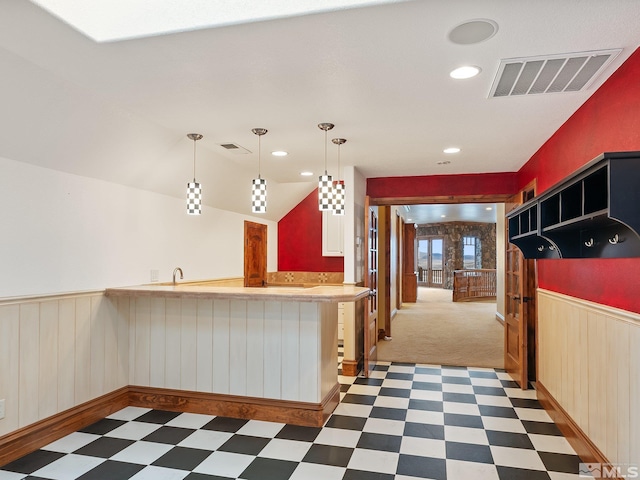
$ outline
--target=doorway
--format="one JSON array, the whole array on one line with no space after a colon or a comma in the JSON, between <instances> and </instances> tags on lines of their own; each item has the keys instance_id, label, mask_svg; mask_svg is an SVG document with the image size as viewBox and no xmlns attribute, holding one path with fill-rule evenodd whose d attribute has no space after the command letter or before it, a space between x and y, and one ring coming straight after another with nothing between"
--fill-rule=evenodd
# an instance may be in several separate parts
<instances>
[{"instance_id":1,"label":"doorway","mask_svg":"<svg viewBox=\"0 0 640 480\"><path fill-rule=\"evenodd\" d=\"M438 236L422 236L417 239L418 250L417 254L418 274L418 285L421 286L435 288L443 288L444 247L444 237Z\"/></svg>"}]
</instances>

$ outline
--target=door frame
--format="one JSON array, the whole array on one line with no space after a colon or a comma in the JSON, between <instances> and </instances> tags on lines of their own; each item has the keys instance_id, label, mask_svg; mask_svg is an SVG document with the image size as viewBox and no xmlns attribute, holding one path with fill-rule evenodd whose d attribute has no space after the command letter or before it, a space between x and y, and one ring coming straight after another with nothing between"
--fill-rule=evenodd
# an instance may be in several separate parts
<instances>
[{"instance_id":1,"label":"door frame","mask_svg":"<svg viewBox=\"0 0 640 480\"><path fill-rule=\"evenodd\" d=\"M537 260L525 259L521 251L514 245L509 242L508 222L505 222L505 310L504 333L504 368L515 380L523 391L527 389L530 382L537 378L537 320L536 297L535 293L537 288ZM505 204L505 214L531 198L535 195L536 187L535 179L524 187ZM518 303L518 319L513 318L510 314L510 305L513 301ZM514 330L517 351L515 355L510 355L509 349L514 343L509 341ZM517 276L518 291L510 291L510 284L509 279ZM512 262L517 263L517 269L509 268Z\"/></svg>"},{"instance_id":2,"label":"door frame","mask_svg":"<svg viewBox=\"0 0 640 480\"><path fill-rule=\"evenodd\" d=\"M430 196L406 197L382 197L369 199L370 205L387 205L391 206L427 204L451 204L474 203L502 203L506 204L513 195L509 194L485 194L480 195L470 195L452 196L448 195ZM537 344L537 313L532 302L528 302L526 307L531 310L528 323L528 340L535 339L530 343L528 351L530 368L535 370L535 375L529 378L537 378L538 367ZM527 283L534 286L533 293L537 287L537 268L529 268L527 275ZM403 265L399 265L398 272L404 272L404 263L409 260L405 257L402 259Z\"/></svg>"}]
</instances>

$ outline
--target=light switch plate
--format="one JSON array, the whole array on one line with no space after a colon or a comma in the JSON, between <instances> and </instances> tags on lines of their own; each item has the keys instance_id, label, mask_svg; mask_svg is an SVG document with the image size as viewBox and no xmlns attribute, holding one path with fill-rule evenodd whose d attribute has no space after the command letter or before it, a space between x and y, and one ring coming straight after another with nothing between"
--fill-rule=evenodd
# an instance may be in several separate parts
<instances>
[{"instance_id":1,"label":"light switch plate","mask_svg":"<svg viewBox=\"0 0 640 480\"><path fill-rule=\"evenodd\" d=\"M0 399L0 419L3 419L5 416L5 399Z\"/></svg>"},{"instance_id":2,"label":"light switch plate","mask_svg":"<svg viewBox=\"0 0 640 480\"><path fill-rule=\"evenodd\" d=\"M158 282L159 280L159 270L155 269L152 269L150 272L150 281L153 282Z\"/></svg>"}]
</instances>

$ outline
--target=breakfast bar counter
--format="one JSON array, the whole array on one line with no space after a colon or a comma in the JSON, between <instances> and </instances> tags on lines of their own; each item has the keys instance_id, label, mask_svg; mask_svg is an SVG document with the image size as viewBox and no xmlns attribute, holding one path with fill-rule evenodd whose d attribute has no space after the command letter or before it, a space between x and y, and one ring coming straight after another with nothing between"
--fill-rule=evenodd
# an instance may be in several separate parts
<instances>
[{"instance_id":1,"label":"breakfast bar counter","mask_svg":"<svg viewBox=\"0 0 640 480\"><path fill-rule=\"evenodd\" d=\"M337 374L337 352L338 302L354 302L368 295L368 289L354 286L332 286L252 288L195 284L162 285L158 284L106 289L107 298L129 322L129 397L131 405L177 411L182 411L305 425L321 426L339 401L339 386Z\"/></svg>"}]
</instances>

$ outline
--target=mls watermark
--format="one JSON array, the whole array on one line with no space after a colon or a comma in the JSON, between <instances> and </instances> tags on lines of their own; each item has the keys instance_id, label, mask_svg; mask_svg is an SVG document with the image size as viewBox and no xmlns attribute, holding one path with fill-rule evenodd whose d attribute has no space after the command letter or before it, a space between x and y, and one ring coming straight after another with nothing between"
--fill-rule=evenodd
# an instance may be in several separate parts
<instances>
[{"instance_id":1,"label":"mls watermark","mask_svg":"<svg viewBox=\"0 0 640 480\"><path fill-rule=\"evenodd\" d=\"M598 463L579 463L579 477L600 479L633 478L640 478L640 469L638 465L632 464L620 464Z\"/></svg>"}]
</instances>

